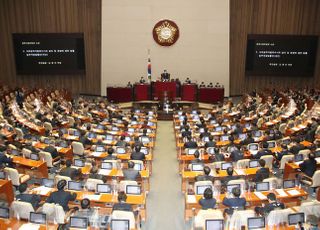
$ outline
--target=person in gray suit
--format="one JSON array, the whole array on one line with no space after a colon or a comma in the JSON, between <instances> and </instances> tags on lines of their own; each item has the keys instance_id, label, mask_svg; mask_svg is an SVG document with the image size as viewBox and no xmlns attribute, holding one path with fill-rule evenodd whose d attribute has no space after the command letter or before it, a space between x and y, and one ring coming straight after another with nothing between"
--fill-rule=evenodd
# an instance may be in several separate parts
<instances>
[{"instance_id":1,"label":"person in gray suit","mask_svg":"<svg viewBox=\"0 0 320 230\"><path fill-rule=\"evenodd\" d=\"M36 211L39 206L40 200L41 202L41 197L38 195L32 194L28 194L27 187L28 189L28 187L27 183L23 183L19 185L18 189L20 194L16 195L16 199L20 201L25 202L31 203L35 211Z\"/></svg>"},{"instance_id":2,"label":"person in gray suit","mask_svg":"<svg viewBox=\"0 0 320 230\"><path fill-rule=\"evenodd\" d=\"M214 177L209 175L211 171L211 169L207 166L206 165L203 169L204 173L204 175L200 175L195 177L195 181L212 181L213 183Z\"/></svg>"},{"instance_id":3,"label":"person in gray suit","mask_svg":"<svg viewBox=\"0 0 320 230\"><path fill-rule=\"evenodd\" d=\"M118 203L115 203L112 210L113 211L117 210L122 211L131 211L132 213L133 209L132 206L130 204L126 203L127 196L126 195L123 191L122 191L118 193Z\"/></svg>"},{"instance_id":4,"label":"person in gray suit","mask_svg":"<svg viewBox=\"0 0 320 230\"><path fill-rule=\"evenodd\" d=\"M137 180L138 177L140 177L140 173L139 171L134 169L134 167L135 163L131 161L129 161L128 164L128 169L124 169L123 172L123 173L125 180L133 180L133 181Z\"/></svg>"},{"instance_id":5,"label":"person in gray suit","mask_svg":"<svg viewBox=\"0 0 320 230\"><path fill-rule=\"evenodd\" d=\"M69 158L66 162L66 167L60 170L59 175L64 176L70 177L73 181L74 180L79 176L80 176L81 172L79 168L79 170L75 168L70 167L72 166L72 162Z\"/></svg>"}]
</instances>

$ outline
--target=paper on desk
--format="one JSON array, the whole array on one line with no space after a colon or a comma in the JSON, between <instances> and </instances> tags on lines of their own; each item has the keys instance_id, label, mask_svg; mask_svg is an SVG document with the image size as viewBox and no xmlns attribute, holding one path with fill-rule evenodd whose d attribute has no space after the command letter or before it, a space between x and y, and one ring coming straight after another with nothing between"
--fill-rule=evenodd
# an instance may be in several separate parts
<instances>
[{"instance_id":1,"label":"paper on desk","mask_svg":"<svg viewBox=\"0 0 320 230\"><path fill-rule=\"evenodd\" d=\"M56 150L59 152L62 148L63 147L56 147Z\"/></svg>"},{"instance_id":2,"label":"paper on desk","mask_svg":"<svg viewBox=\"0 0 320 230\"><path fill-rule=\"evenodd\" d=\"M245 171L242 169L235 169L235 171L237 174L238 175L245 175Z\"/></svg>"},{"instance_id":3,"label":"paper on desk","mask_svg":"<svg viewBox=\"0 0 320 230\"><path fill-rule=\"evenodd\" d=\"M40 225L29 223L25 223L27 224L23 224L19 229L20 230L36 230L40 229Z\"/></svg>"},{"instance_id":4,"label":"paper on desk","mask_svg":"<svg viewBox=\"0 0 320 230\"><path fill-rule=\"evenodd\" d=\"M262 200L266 200L267 198L265 195L260 192L254 192L254 193L258 198Z\"/></svg>"},{"instance_id":5,"label":"paper on desk","mask_svg":"<svg viewBox=\"0 0 320 230\"><path fill-rule=\"evenodd\" d=\"M84 198L86 198L90 200L100 200L101 196L102 195L84 195L83 199Z\"/></svg>"},{"instance_id":6,"label":"paper on desk","mask_svg":"<svg viewBox=\"0 0 320 230\"><path fill-rule=\"evenodd\" d=\"M304 162L302 161L296 161L295 164L299 165Z\"/></svg>"},{"instance_id":7,"label":"paper on desk","mask_svg":"<svg viewBox=\"0 0 320 230\"><path fill-rule=\"evenodd\" d=\"M39 187L33 189L33 191L37 192L37 194L45 196L43 195L45 195L52 191L54 189L47 187L43 186L39 186Z\"/></svg>"},{"instance_id":8,"label":"paper on desk","mask_svg":"<svg viewBox=\"0 0 320 230\"><path fill-rule=\"evenodd\" d=\"M95 157L100 157L102 154L102 152L92 152L92 154L91 155Z\"/></svg>"},{"instance_id":9,"label":"paper on desk","mask_svg":"<svg viewBox=\"0 0 320 230\"><path fill-rule=\"evenodd\" d=\"M101 169L98 171L98 175L99 174L107 176L110 174L111 170L105 169Z\"/></svg>"},{"instance_id":10,"label":"paper on desk","mask_svg":"<svg viewBox=\"0 0 320 230\"><path fill-rule=\"evenodd\" d=\"M291 195L291 196L300 195L300 192L298 190L295 189L287 191L287 193Z\"/></svg>"},{"instance_id":11,"label":"paper on desk","mask_svg":"<svg viewBox=\"0 0 320 230\"><path fill-rule=\"evenodd\" d=\"M288 196L286 192L282 189L276 189L276 191L279 195L281 197L287 197Z\"/></svg>"},{"instance_id":12,"label":"paper on desk","mask_svg":"<svg viewBox=\"0 0 320 230\"><path fill-rule=\"evenodd\" d=\"M299 131L299 128L297 127L293 127L292 130L297 131Z\"/></svg>"},{"instance_id":13,"label":"paper on desk","mask_svg":"<svg viewBox=\"0 0 320 230\"><path fill-rule=\"evenodd\" d=\"M196 197L193 195L187 195L187 203L196 203Z\"/></svg>"}]
</instances>

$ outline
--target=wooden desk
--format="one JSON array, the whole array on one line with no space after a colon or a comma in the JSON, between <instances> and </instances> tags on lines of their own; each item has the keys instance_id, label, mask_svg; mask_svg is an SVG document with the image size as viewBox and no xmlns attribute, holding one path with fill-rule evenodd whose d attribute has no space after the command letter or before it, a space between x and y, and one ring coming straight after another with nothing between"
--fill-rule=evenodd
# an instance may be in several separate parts
<instances>
[{"instance_id":1,"label":"wooden desk","mask_svg":"<svg viewBox=\"0 0 320 230\"><path fill-rule=\"evenodd\" d=\"M20 173L27 174L31 175L38 178L48 178L48 170L46 162L41 161L37 161L18 156L14 156L13 159L13 163L17 165L17 168Z\"/></svg>"},{"instance_id":2,"label":"wooden desk","mask_svg":"<svg viewBox=\"0 0 320 230\"><path fill-rule=\"evenodd\" d=\"M11 218L7 220L5 219L1 219L0 217L0 229L3 230L8 229L17 230L25 224L29 223L28 222L23 220L18 220L14 218ZM59 225L53 224L49 224L46 226L41 224L39 230L56 230L58 226Z\"/></svg>"},{"instance_id":3,"label":"wooden desk","mask_svg":"<svg viewBox=\"0 0 320 230\"><path fill-rule=\"evenodd\" d=\"M55 147L57 150L60 156L60 157L73 160L73 153L72 148L68 147L70 148ZM42 149L42 150L46 148L46 147L50 145L44 143L38 142L37 142L32 145L36 148Z\"/></svg>"},{"instance_id":4,"label":"wooden desk","mask_svg":"<svg viewBox=\"0 0 320 230\"><path fill-rule=\"evenodd\" d=\"M10 206L14 199L14 197L13 186L11 180L0 180L0 200L6 200Z\"/></svg>"}]
</instances>

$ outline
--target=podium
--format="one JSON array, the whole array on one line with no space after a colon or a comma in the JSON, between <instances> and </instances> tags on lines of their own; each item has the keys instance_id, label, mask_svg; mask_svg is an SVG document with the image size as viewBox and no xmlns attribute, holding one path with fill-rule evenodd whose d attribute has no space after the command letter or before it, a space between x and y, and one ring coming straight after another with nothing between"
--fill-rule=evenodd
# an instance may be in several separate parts
<instances>
[{"instance_id":1,"label":"podium","mask_svg":"<svg viewBox=\"0 0 320 230\"><path fill-rule=\"evenodd\" d=\"M121 102L129 102L133 100L132 95L132 87L107 87L107 99L116 103Z\"/></svg>"},{"instance_id":2,"label":"podium","mask_svg":"<svg viewBox=\"0 0 320 230\"><path fill-rule=\"evenodd\" d=\"M134 87L134 100L137 101L151 100L150 85L151 84L135 84Z\"/></svg>"},{"instance_id":3,"label":"podium","mask_svg":"<svg viewBox=\"0 0 320 230\"><path fill-rule=\"evenodd\" d=\"M202 102L209 103L223 102L224 96L224 88L199 88L198 93L198 101Z\"/></svg>"},{"instance_id":4,"label":"podium","mask_svg":"<svg viewBox=\"0 0 320 230\"><path fill-rule=\"evenodd\" d=\"M177 97L177 87L176 82L165 82L157 81L153 83L152 88L153 95L153 99L156 98L160 99L159 98L163 97L165 94L169 96L169 100L171 100L171 101ZM167 93L164 93L165 92Z\"/></svg>"},{"instance_id":5,"label":"podium","mask_svg":"<svg viewBox=\"0 0 320 230\"><path fill-rule=\"evenodd\" d=\"M196 101L197 97L197 84L183 84L181 90L181 100L184 101Z\"/></svg>"}]
</instances>

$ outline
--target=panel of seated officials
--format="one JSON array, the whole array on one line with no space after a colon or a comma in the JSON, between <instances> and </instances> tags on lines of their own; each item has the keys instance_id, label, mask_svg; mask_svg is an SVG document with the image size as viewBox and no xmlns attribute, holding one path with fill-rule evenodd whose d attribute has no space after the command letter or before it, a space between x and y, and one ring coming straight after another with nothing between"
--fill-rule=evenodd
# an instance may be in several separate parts
<instances>
[{"instance_id":1,"label":"panel of seated officials","mask_svg":"<svg viewBox=\"0 0 320 230\"><path fill-rule=\"evenodd\" d=\"M99 227L117 229L135 229L141 221L146 219L146 196L149 189L149 178L151 174L152 150L156 136L157 116L155 112L142 110L120 111L117 107L102 100L98 103L89 100L81 99L70 104L64 103L52 95L46 106L41 101L35 119L31 113L33 100L29 98L21 107L16 105L13 98L8 99L9 108L5 111L4 120L0 124L6 135L0 137L0 177L3 181L0 186L6 189L1 195L8 204L9 209L3 208L1 217L7 219L9 213L9 220L0 221L0 226L15 229L19 227L26 229L36 228L40 226L47 225L56 229L57 225L76 228ZM17 195L14 201L9 197L5 195L6 192ZM46 128L44 133L36 127ZM12 182L13 186L7 186L7 181Z\"/></svg>"},{"instance_id":2,"label":"panel of seated officials","mask_svg":"<svg viewBox=\"0 0 320 230\"><path fill-rule=\"evenodd\" d=\"M182 177L182 190L185 194L185 215L186 221L195 215L194 225L204 230L207 224L202 220L206 215L216 219L221 213L221 218L228 217L228 221L222 224L223 220L210 220L214 226L224 226L228 229L244 226L250 227L253 222L260 223L260 228L287 223L281 227L287 228L294 227L300 222L305 223L309 217L314 219L310 212L305 212L305 206L320 208L319 203L313 199L312 204L304 201L309 195L314 196L314 188L320 186L318 179L320 174L318 170L320 160L319 123L319 117L315 116L313 111L320 109L319 104L315 103L316 108L298 110L300 99L296 102L293 98L286 105L275 103L279 98L275 98L274 102L270 96L264 103L259 102L259 94L249 97L235 106L229 101L207 113L196 110L178 111L174 117L174 127L176 135L177 151L180 173ZM274 221L272 209L269 208L275 204L275 210L282 209L285 217L280 222ZM233 219L240 219L238 215L243 216L245 220L238 222ZM297 221L291 221L295 217ZM212 210L205 214L208 209ZM233 215L234 210L238 213Z\"/></svg>"}]
</instances>

